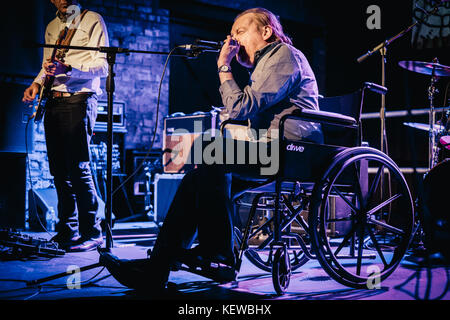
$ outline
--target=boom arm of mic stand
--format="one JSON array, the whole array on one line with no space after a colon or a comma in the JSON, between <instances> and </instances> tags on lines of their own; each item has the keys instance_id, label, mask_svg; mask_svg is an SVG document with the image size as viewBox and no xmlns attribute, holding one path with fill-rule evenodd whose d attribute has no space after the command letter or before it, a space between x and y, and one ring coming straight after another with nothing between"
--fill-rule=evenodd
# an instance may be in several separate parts
<instances>
[{"instance_id":1,"label":"boom arm of mic stand","mask_svg":"<svg viewBox=\"0 0 450 320\"><path fill-rule=\"evenodd\" d=\"M88 47L78 46L66 45L44 44L37 44L35 43L31 46L36 47L53 48L70 49L77 50L94 51L98 51L104 53L122 53L126 54L133 53L151 54L160 55L169 55L169 52L150 51L140 50L131 50L126 48L116 47ZM172 54L171 56L185 57L188 55L182 54Z\"/></svg>"},{"instance_id":2,"label":"boom arm of mic stand","mask_svg":"<svg viewBox=\"0 0 450 320\"><path fill-rule=\"evenodd\" d=\"M423 23L423 20L427 18L432 14L436 12L443 1L440 1L432 10L428 11L425 17L421 21L419 20L415 22L402 31L396 35L387 40L386 40L375 47L371 50L357 58L357 62L360 63L362 62L369 57L374 53L390 45L392 42L401 37L407 33L411 30L417 25Z\"/></svg>"}]
</instances>

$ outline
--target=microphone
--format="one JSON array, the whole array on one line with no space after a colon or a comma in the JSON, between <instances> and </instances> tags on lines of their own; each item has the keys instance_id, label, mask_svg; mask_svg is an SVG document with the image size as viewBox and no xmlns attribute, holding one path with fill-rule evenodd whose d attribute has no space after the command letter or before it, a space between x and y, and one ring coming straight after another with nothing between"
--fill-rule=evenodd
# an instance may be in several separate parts
<instances>
[{"instance_id":1,"label":"microphone","mask_svg":"<svg viewBox=\"0 0 450 320\"><path fill-rule=\"evenodd\" d=\"M180 48L190 51L196 51L215 52L220 52L221 49L223 45L223 41L210 41L197 39L194 44L187 44L176 46Z\"/></svg>"},{"instance_id":2,"label":"microphone","mask_svg":"<svg viewBox=\"0 0 450 320\"><path fill-rule=\"evenodd\" d=\"M223 41L210 41L206 40L196 39L196 44L199 45L210 46L217 49L221 49L224 43Z\"/></svg>"}]
</instances>

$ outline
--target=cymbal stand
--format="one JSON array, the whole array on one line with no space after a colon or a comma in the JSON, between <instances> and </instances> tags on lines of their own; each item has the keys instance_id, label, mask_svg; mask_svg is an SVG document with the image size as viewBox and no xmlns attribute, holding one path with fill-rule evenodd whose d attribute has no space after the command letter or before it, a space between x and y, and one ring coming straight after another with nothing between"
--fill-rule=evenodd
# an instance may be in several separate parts
<instances>
[{"instance_id":1,"label":"cymbal stand","mask_svg":"<svg viewBox=\"0 0 450 320\"><path fill-rule=\"evenodd\" d=\"M357 58L357 62L361 63L376 52L380 53L382 60L382 81L381 85L385 88L385 74L386 58L387 48L391 43L400 38L411 31L415 27L420 24L431 15L437 12L440 6L446 1L440 0L431 10L426 12L425 17L421 20L417 20L412 24L395 35L382 42L376 46L371 50ZM381 129L380 150L387 154L386 139L385 112L385 97L386 96L382 95L381 102L380 115ZM380 194L383 198L383 179L384 181L383 175L381 175L380 186Z\"/></svg>"},{"instance_id":2,"label":"cymbal stand","mask_svg":"<svg viewBox=\"0 0 450 320\"><path fill-rule=\"evenodd\" d=\"M432 73L430 81L430 85L428 89L428 98L430 102L429 117L429 162L428 169L431 170L435 166L437 162L436 155L437 155L436 133L434 128L435 120L434 97L437 92L435 85L439 78L435 74L435 67L433 67ZM433 58L433 63L439 63L437 58Z\"/></svg>"}]
</instances>

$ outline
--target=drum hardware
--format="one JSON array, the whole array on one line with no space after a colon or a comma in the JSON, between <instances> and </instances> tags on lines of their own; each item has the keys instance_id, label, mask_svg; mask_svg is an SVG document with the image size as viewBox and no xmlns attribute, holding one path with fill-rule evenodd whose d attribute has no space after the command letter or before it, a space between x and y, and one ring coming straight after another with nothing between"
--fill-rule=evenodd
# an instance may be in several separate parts
<instances>
[{"instance_id":1,"label":"drum hardware","mask_svg":"<svg viewBox=\"0 0 450 320\"><path fill-rule=\"evenodd\" d=\"M402 37L408 33L417 26L421 25L425 21L432 15L436 13L445 1L441 0L436 2L434 6L429 11L425 11L424 16L421 20L417 20L412 24L402 30L397 34L391 37L380 43L371 50L357 58L357 62L361 63L376 52L379 52L381 57L381 84L384 88L385 84L385 74L387 55L387 49L389 45L398 39ZM386 135L385 114L385 95L382 95L381 99L380 118L380 129L381 133L380 142L380 150L388 155L387 139ZM381 185L380 194L383 195L384 176L382 174L380 182ZM390 182L391 178L388 175L388 183L389 193L391 192L390 187Z\"/></svg>"},{"instance_id":2,"label":"drum hardware","mask_svg":"<svg viewBox=\"0 0 450 320\"><path fill-rule=\"evenodd\" d=\"M400 61L398 66L410 71L427 75L431 75L430 84L428 88L429 110L429 124L426 128L420 124L404 123L407 125L419 129L429 131L429 143L428 166L429 171L438 163L439 151L439 145L436 141L440 139L439 135L444 131L443 126L435 124L436 120L435 117L436 115L434 103L435 97L438 91L435 85L440 77L450 76L450 67L440 64L437 58L434 58L432 63L417 61Z\"/></svg>"},{"instance_id":3,"label":"drum hardware","mask_svg":"<svg viewBox=\"0 0 450 320\"><path fill-rule=\"evenodd\" d=\"M443 152L444 152L443 148L450 150L450 133L448 133L446 127L435 123L433 130L434 130L434 134L433 159L434 166L440 162L445 159ZM417 123L408 122L404 122L403 125L411 127L420 130L429 132L432 130L429 124Z\"/></svg>"}]
</instances>

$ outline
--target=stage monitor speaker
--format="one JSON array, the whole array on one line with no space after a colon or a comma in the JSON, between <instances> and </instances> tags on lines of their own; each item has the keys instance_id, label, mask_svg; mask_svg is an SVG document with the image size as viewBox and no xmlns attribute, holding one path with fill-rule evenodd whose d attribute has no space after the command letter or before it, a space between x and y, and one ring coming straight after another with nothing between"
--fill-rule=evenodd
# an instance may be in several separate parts
<instances>
[{"instance_id":1,"label":"stage monitor speaker","mask_svg":"<svg viewBox=\"0 0 450 320\"><path fill-rule=\"evenodd\" d=\"M58 204L56 189L54 188L46 188L44 189L30 189L28 196L29 220L29 226L30 230L39 231L46 231L42 229L45 227L48 231L55 231L53 230L48 230L48 228L52 228L48 225L48 221L52 219L56 219L55 223L56 225L58 215L57 202ZM97 196L98 202L99 204L97 214L102 219L102 227L104 231L105 211L105 203L101 198ZM113 212L112 216L112 220L115 221L115 216ZM54 213L54 217L50 216Z\"/></svg>"},{"instance_id":2,"label":"stage monitor speaker","mask_svg":"<svg viewBox=\"0 0 450 320\"><path fill-rule=\"evenodd\" d=\"M25 138L25 131L28 120L34 109L27 106L29 105L22 103L23 93L27 86L20 84L6 82L0 81L0 96L2 100L0 107L0 151L4 152L27 153L26 147L28 146L28 152L33 151L33 144L34 120L29 121L27 130L26 141Z\"/></svg>"},{"instance_id":3,"label":"stage monitor speaker","mask_svg":"<svg viewBox=\"0 0 450 320\"><path fill-rule=\"evenodd\" d=\"M0 228L25 229L25 214L26 176L26 155L21 153L0 152L0 168L2 172L2 180L0 184Z\"/></svg>"}]
</instances>

